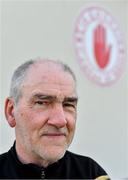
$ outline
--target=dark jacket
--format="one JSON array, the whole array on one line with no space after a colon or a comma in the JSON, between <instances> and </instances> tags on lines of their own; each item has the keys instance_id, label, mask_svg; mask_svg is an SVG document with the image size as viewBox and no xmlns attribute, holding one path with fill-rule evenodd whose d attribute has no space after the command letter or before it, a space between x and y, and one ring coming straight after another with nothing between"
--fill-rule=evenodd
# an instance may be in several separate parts
<instances>
[{"instance_id":1,"label":"dark jacket","mask_svg":"<svg viewBox=\"0 0 128 180\"><path fill-rule=\"evenodd\" d=\"M3 179L52 179L94 179L103 175L106 175L106 173L95 161L88 157L80 156L82 155L77 155L68 151L67 150L64 156L64 157L57 162L50 165L46 168L40 167L36 165L32 164L23 164L18 160L15 148L15 146L13 146L8 152L1 155L0 156L0 178Z\"/></svg>"}]
</instances>

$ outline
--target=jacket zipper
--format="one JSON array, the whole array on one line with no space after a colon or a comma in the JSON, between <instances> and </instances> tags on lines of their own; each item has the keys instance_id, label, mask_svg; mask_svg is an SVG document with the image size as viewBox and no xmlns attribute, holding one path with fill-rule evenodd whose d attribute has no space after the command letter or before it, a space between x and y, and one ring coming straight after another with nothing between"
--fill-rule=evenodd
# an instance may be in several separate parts
<instances>
[{"instance_id":1,"label":"jacket zipper","mask_svg":"<svg viewBox=\"0 0 128 180\"><path fill-rule=\"evenodd\" d=\"M45 177L45 173L44 169L42 169L41 174L41 179L44 179Z\"/></svg>"}]
</instances>

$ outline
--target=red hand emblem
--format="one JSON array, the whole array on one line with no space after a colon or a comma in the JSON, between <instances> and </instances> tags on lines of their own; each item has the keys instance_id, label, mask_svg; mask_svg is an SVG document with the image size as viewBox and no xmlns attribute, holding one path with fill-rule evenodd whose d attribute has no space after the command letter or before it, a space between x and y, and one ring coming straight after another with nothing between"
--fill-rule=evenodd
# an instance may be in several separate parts
<instances>
[{"instance_id":1,"label":"red hand emblem","mask_svg":"<svg viewBox=\"0 0 128 180\"><path fill-rule=\"evenodd\" d=\"M99 24L94 31L94 53L96 61L100 68L102 68L102 69L106 67L106 66L109 62L110 58L111 48L110 44L109 47L106 43L106 32L105 28L101 25Z\"/></svg>"}]
</instances>

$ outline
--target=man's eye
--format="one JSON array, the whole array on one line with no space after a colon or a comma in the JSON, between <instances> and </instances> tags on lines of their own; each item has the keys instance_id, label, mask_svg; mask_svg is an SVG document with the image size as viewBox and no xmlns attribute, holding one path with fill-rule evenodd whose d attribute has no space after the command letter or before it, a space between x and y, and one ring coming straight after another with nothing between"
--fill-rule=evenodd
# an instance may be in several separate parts
<instances>
[{"instance_id":1,"label":"man's eye","mask_svg":"<svg viewBox=\"0 0 128 180\"><path fill-rule=\"evenodd\" d=\"M63 106L67 108L71 108L76 109L76 106L74 104L70 103L64 103Z\"/></svg>"},{"instance_id":2,"label":"man's eye","mask_svg":"<svg viewBox=\"0 0 128 180\"><path fill-rule=\"evenodd\" d=\"M36 101L35 104L40 105L48 105L50 103L47 101Z\"/></svg>"}]
</instances>

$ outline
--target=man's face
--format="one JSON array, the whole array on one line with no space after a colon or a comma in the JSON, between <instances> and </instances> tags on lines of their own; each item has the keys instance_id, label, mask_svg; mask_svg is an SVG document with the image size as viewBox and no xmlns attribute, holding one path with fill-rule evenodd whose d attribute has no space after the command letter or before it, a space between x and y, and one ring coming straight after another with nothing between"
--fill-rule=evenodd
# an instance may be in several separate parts
<instances>
[{"instance_id":1,"label":"man's face","mask_svg":"<svg viewBox=\"0 0 128 180\"><path fill-rule=\"evenodd\" d=\"M24 83L21 88L22 94L20 98L18 103L15 108L14 113L16 124L16 142L17 146L20 150L19 151L26 155L29 160L29 157L32 161L37 161L41 159L46 160L44 161L54 162L61 158L70 144L73 138L75 128L76 118L76 111L77 99L75 83L71 75L67 72L63 71L61 67L57 65L49 63L51 64L38 64L32 67Z\"/></svg>"}]
</instances>

